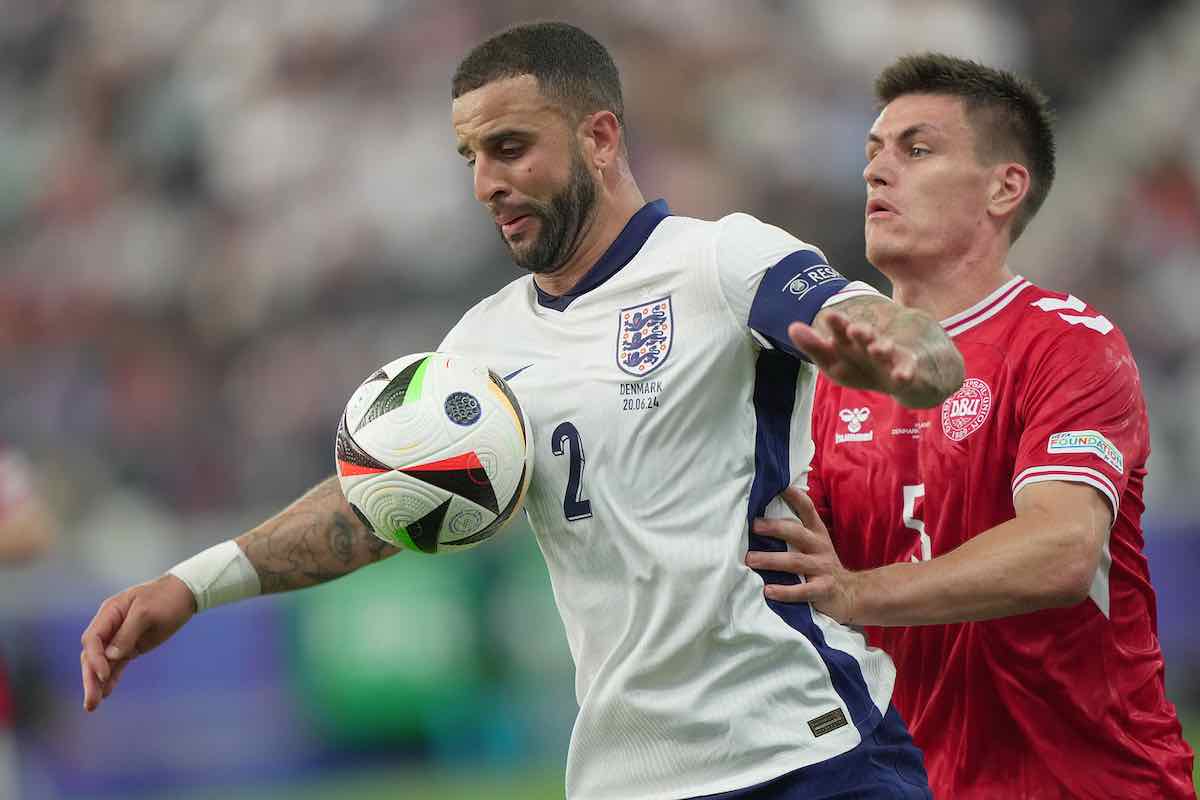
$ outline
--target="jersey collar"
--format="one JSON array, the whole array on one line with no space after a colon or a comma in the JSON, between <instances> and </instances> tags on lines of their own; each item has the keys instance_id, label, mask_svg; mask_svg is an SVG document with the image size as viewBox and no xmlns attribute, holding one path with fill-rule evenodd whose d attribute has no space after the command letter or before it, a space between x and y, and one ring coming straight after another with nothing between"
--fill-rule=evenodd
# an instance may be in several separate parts
<instances>
[{"instance_id":1,"label":"jersey collar","mask_svg":"<svg viewBox=\"0 0 1200 800\"><path fill-rule=\"evenodd\" d=\"M665 200L660 199L648 203L635 213L600 259L570 291L560 296L554 296L544 291L534 282L538 304L543 307L562 312L578 297L598 287L614 275L632 260L661 221L672 214Z\"/></svg>"},{"instance_id":2,"label":"jersey collar","mask_svg":"<svg viewBox=\"0 0 1200 800\"><path fill-rule=\"evenodd\" d=\"M1006 307L1026 288L1032 284L1022 276L1017 275L974 305L967 309L942 320L941 324L948 336L954 337L982 323L996 315Z\"/></svg>"}]
</instances>

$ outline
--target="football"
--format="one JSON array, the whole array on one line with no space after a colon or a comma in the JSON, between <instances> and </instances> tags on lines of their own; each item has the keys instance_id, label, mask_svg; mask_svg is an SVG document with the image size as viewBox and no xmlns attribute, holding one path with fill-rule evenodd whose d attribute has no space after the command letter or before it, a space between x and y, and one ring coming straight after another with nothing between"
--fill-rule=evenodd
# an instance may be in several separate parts
<instances>
[{"instance_id":1,"label":"football","mask_svg":"<svg viewBox=\"0 0 1200 800\"><path fill-rule=\"evenodd\" d=\"M461 550L478 545L500 531L519 511L532 473L532 452L528 442L528 422L515 396L500 377L473 359L444 353L420 353L400 357L377 370L353 392L338 425L335 447L336 466L342 490L354 512L378 537L391 544L429 554Z\"/></svg>"}]
</instances>

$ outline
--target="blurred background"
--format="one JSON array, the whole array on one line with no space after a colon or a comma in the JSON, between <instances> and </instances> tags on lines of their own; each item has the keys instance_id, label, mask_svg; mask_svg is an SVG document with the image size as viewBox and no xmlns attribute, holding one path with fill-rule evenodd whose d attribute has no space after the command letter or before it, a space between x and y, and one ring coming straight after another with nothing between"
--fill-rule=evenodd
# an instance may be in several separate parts
<instances>
[{"instance_id":1,"label":"blurred background","mask_svg":"<svg viewBox=\"0 0 1200 800\"><path fill-rule=\"evenodd\" d=\"M1200 138L1200 3L1164 0L978 0L627 0L602 4L577 0L207 0L0 0L0 441L22 454L62 525L56 546L38 562L0 568L0 643L13 689L17 768L24 798L561 798L562 765L575 708L570 661L541 560L527 528L456 559L400 557L319 589L220 609L198 617L170 646L138 662L97 715L82 713L77 638L102 599L258 522L331 472L334 422L352 389L380 364L400 354L433 348L466 307L519 275L471 194L470 175L455 152L449 118L449 78L460 57L483 37L511 23L553 17L582 25L610 47L624 77L633 168L647 197L665 197L677 213L708 218L744 209L818 244L843 272L887 288L862 258L863 141L874 115L870 81L880 67L907 50L938 49L1018 71L1039 81L1059 111L1060 176L1046 206L1011 255L1015 272L1087 299L1127 332L1150 399L1153 444L1145 528L1170 692L1195 743L1200 732L1200 634L1192 618L1200 555L1200 428L1194 424L1200 386Z\"/></svg>"}]
</instances>

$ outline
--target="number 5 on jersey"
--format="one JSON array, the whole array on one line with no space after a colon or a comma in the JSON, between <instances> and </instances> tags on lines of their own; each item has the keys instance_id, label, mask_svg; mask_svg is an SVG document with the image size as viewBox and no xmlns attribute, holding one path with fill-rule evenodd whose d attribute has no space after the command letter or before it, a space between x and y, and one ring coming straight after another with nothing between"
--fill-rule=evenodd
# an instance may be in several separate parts
<instances>
[{"instance_id":1,"label":"number 5 on jersey","mask_svg":"<svg viewBox=\"0 0 1200 800\"><path fill-rule=\"evenodd\" d=\"M923 497L925 493L925 488L923 484L906 485L902 486L903 496L903 505L902 514L904 526L919 532L920 559L915 554L910 557L913 562L922 561L927 561L931 559L931 540L925 529L925 525L923 520L916 518L916 500Z\"/></svg>"},{"instance_id":2,"label":"number 5 on jersey","mask_svg":"<svg viewBox=\"0 0 1200 800\"><path fill-rule=\"evenodd\" d=\"M563 501L563 512L568 521L590 518L592 514L590 502L582 496L582 480L585 461L583 446L579 432L571 422L562 422L553 430L551 448L555 457L569 453L569 471L567 485Z\"/></svg>"}]
</instances>

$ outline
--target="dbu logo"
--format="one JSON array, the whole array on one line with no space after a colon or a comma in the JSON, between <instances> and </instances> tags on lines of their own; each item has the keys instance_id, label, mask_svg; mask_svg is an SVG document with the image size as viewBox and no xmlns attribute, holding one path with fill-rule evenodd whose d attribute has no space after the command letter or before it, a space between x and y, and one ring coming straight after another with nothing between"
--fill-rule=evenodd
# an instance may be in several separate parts
<instances>
[{"instance_id":1,"label":"dbu logo","mask_svg":"<svg viewBox=\"0 0 1200 800\"><path fill-rule=\"evenodd\" d=\"M982 402L981 398L964 398L954 399L952 402L949 417L954 418L968 416L974 417L978 413Z\"/></svg>"},{"instance_id":2,"label":"dbu logo","mask_svg":"<svg viewBox=\"0 0 1200 800\"><path fill-rule=\"evenodd\" d=\"M988 418L992 402L992 394L986 382L977 378L967 378L960 389L943 403L941 411L941 422L945 435L952 441L959 442L980 428Z\"/></svg>"}]
</instances>

